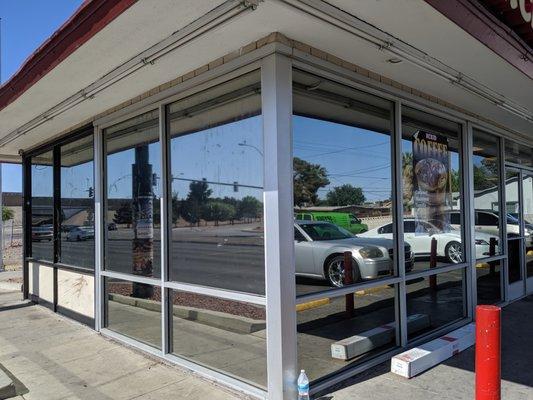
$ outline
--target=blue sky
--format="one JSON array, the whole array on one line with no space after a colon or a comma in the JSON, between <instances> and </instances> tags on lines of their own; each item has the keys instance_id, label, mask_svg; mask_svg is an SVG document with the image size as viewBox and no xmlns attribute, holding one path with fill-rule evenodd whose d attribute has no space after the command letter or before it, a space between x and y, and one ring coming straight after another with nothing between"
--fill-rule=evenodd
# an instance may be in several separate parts
<instances>
[{"instance_id":1,"label":"blue sky","mask_svg":"<svg viewBox=\"0 0 533 400\"><path fill-rule=\"evenodd\" d=\"M83 0L0 0L0 9L2 45L1 54L1 72L0 81L5 82L15 73L34 50L38 47L73 14ZM7 191L21 191L21 165L4 164L2 170L2 190Z\"/></svg>"}]
</instances>

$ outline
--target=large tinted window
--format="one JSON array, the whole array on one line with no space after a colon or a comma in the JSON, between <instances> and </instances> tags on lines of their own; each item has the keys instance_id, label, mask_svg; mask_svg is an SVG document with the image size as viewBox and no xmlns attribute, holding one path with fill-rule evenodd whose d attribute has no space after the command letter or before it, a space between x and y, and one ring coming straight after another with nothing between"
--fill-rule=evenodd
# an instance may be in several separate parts
<instances>
[{"instance_id":1,"label":"large tinted window","mask_svg":"<svg viewBox=\"0 0 533 400\"><path fill-rule=\"evenodd\" d=\"M392 223L391 134L392 104L388 101L301 71L294 71L293 94L293 175L294 209L297 224L310 223L302 226L313 242L295 242L297 294L313 292L393 275L396 271L393 259L392 231L379 229ZM335 246L346 244L350 241L354 254L351 273L346 271L342 253L334 250ZM303 221L308 214L313 221ZM328 228L327 224L335 226L336 230Z\"/></svg>"},{"instance_id":2,"label":"large tinted window","mask_svg":"<svg viewBox=\"0 0 533 400\"><path fill-rule=\"evenodd\" d=\"M171 185L171 254L169 275L171 280L257 294L264 294L263 167L263 146L259 72L254 72L167 106L170 133Z\"/></svg>"},{"instance_id":3,"label":"large tinted window","mask_svg":"<svg viewBox=\"0 0 533 400\"><path fill-rule=\"evenodd\" d=\"M105 269L130 274L141 275L147 277L160 277L160 192L161 182L160 151L158 121L158 111L146 113L105 130L104 138L106 149L106 210L105 215L107 232L106 237Z\"/></svg>"},{"instance_id":4,"label":"large tinted window","mask_svg":"<svg viewBox=\"0 0 533 400\"><path fill-rule=\"evenodd\" d=\"M447 264L464 263L462 225L460 216L461 188L460 143L461 125L408 107L403 107L402 112L402 152L403 202L404 216L415 224L414 232L405 232L404 240L410 244L415 254L415 260L413 272ZM433 252L435 257L430 257ZM452 219L452 214L456 214Z\"/></svg>"},{"instance_id":5,"label":"large tinted window","mask_svg":"<svg viewBox=\"0 0 533 400\"><path fill-rule=\"evenodd\" d=\"M53 154L51 150L45 153L31 157L31 190L32 204L31 208L32 216L31 220L32 226L31 238L32 236L31 256L36 259L54 262L53 220L54 216L53 209Z\"/></svg>"},{"instance_id":6,"label":"large tinted window","mask_svg":"<svg viewBox=\"0 0 533 400\"><path fill-rule=\"evenodd\" d=\"M61 169L60 176L61 201L60 206L60 249L59 262L66 264L94 268L94 195L93 150L93 139L92 135L62 146L60 150Z\"/></svg>"}]
</instances>

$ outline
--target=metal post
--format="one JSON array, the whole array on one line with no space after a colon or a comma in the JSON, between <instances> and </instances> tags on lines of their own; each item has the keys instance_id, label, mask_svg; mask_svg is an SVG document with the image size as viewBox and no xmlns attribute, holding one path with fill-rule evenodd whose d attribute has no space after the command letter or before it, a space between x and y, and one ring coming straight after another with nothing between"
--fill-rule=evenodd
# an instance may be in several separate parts
<instances>
[{"instance_id":1,"label":"metal post","mask_svg":"<svg viewBox=\"0 0 533 400\"><path fill-rule=\"evenodd\" d=\"M499 400L501 397L501 363L500 359L501 353L501 308L496 306L486 305L482 305L476 307L476 337L475 360L475 378L476 400Z\"/></svg>"},{"instance_id":2,"label":"metal post","mask_svg":"<svg viewBox=\"0 0 533 400\"><path fill-rule=\"evenodd\" d=\"M432 269L436 268L437 264L437 240L436 238L432 238L431 242L430 263L430 269ZM429 280L430 288L432 292L436 290L437 288L437 275L430 275Z\"/></svg>"},{"instance_id":3,"label":"metal post","mask_svg":"<svg viewBox=\"0 0 533 400\"><path fill-rule=\"evenodd\" d=\"M94 284L95 290L94 294L95 310L95 330L100 331L104 326L104 305L105 307L104 296L103 279L100 275L104 268L104 244L107 228L105 224L104 215L105 208L104 201L104 178L105 172L104 167L103 136L101 131L98 127L94 127L94 185L95 189L94 194L95 219L94 217L95 227L95 267Z\"/></svg>"},{"instance_id":4,"label":"metal post","mask_svg":"<svg viewBox=\"0 0 533 400\"><path fill-rule=\"evenodd\" d=\"M467 264L465 276L466 280L465 284L466 288L464 292L465 298L465 316L473 319L475 317L474 312L477 301L477 281L475 243L475 217L473 164L472 160L473 148L473 130L471 122L467 121L467 123L462 125L461 140L461 150L460 167L463 172L461 184L462 191L461 198L462 219L463 247L462 245L463 259Z\"/></svg>"},{"instance_id":5,"label":"metal post","mask_svg":"<svg viewBox=\"0 0 533 400\"><path fill-rule=\"evenodd\" d=\"M159 136L161 147L161 175L160 179L162 191L160 202L161 256L161 301L162 317L161 321L162 325L162 341L161 346L163 354L171 353L172 348L172 310L170 290L164 287L164 283L168 281L172 239L172 224L171 207L172 197L171 192L170 159L170 142L167 119L167 108L164 104L159 107Z\"/></svg>"},{"instance_id":6,"label":"metal post","mask_svg":"<svg viewBox=\"0 0 533 400\"><path fill-rule=\"evenodd\" d=\"M391 160L393 160L393 188L392 192L393 208L394 256L394 261L397 267L397 274L401 281L396 287L395 328L396 326L396 345L403 347L407 346L408 342L407 321L407 295L405 261L404 221L403 198L403 174L402 151L402 103L398 99L394 104L391 126L393 130L391 152Z\"/></svg>"},{"instance_id":7,"label":"metal post","mask_svg":"<svg viewBox=\"0 0 533 400\"><path fill-rule=\"evenodd\" d=\"M262 104L264 153L264 195L265 247L267 318L267 357L268 391L270 400L293 400L297 397L296 303L293 211L292 124L292 65L290 59L278 54L273 54L262 60Z\"/></svg>"},{"instance_id":8,"label":"metal post","mask_svg":"<svg viewBox=\"0 0 533 400\"><path fill-rule=\"evenodd\" d=\"M348 252L344 252L344 284L347 286L353 284L353 273L352 256L351 252L347 251ZM354 293L350 293L345 296L346 314L347 318L352 318L354 314Z\"/></svg>"}]
</instances>

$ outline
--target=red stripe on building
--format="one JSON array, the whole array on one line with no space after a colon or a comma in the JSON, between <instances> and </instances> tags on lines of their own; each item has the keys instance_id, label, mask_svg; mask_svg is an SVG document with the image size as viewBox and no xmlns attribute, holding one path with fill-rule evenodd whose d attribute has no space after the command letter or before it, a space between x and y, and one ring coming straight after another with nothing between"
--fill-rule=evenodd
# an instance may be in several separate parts
<instances>
[{"instance_id":1,"label":"red stripe on building","mask_svg":"<svg viewBox=\"0 0 533 400\"><path fill-rule=\"evenodd\" d=\"M75 13L48 39L36 50L32 53L17 72L4 84L0 88L0 110L14 101L33 85L111 22L138 0L85 0Z\"/></svg>"}]
</instances>

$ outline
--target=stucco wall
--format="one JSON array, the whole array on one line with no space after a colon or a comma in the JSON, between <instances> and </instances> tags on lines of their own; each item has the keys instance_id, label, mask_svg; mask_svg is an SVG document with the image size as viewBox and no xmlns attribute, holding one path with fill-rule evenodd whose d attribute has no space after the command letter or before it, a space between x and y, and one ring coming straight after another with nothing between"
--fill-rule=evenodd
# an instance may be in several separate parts
<instances>
[{"instance_id":1,"label":"stucco wall","mask_svg":"<svg viewBox=\"0 0 533 400\"><path fill-rule=\"evenodd\" d=\"M64 270L58 270L58 305L65 308L88 317L94 318L94 277L90 275Z\"/></svg>"},{"instance_id":2,"label":"stucco wall","mask_svg":"<svg viewBox=\"0 0 533 400\"><path fill-rule=\"evenodd\" d=\"M48 302L53 303L53 286L54 288L53 279L53 268L48 266L43 265L35 262L29 262L29 284L28 286L30 294L40 298Z\"/></svg>"}]
</instances>

